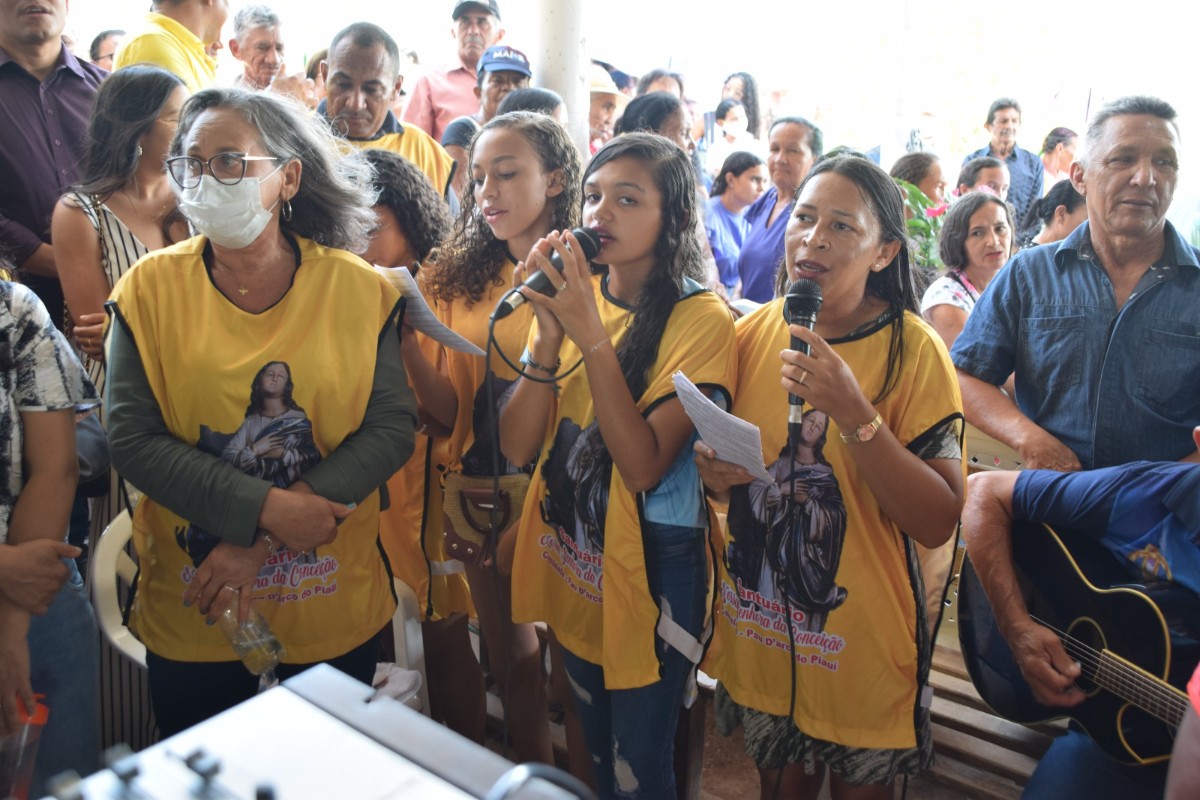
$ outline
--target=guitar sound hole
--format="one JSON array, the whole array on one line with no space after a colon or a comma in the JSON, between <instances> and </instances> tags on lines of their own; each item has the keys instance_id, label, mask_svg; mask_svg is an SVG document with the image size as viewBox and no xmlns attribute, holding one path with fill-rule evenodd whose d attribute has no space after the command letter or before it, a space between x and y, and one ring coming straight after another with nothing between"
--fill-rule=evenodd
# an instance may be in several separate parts
<instances>
[{"instance_id":1,"label":"guitar sound hole","mask_svg":"<svg viewBox=\"0 0 1200 800\"><path fill-rule=\"evenodd\" d=\"M1075 619L1068 628L1068 636L1064 641L1067 653L1081 665L1081 674L1075 684L1086 694L1091 695L1100 690L1094 680L1099 663L1099 653L1107 647L1101 627L1093 620L1086 617Z\"/></svg>"}]
</instances>

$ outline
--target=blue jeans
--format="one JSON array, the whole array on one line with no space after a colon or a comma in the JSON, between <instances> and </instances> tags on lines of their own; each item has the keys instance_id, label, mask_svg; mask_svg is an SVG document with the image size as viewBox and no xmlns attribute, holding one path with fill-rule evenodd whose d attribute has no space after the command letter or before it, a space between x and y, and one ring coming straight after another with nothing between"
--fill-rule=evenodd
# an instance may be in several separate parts
<instances>
[{"instance_id":1,"label":"blue jeans","mask_svg":"<svg viewBox=\"0 0 1200 800\"><path fill-rule=\"evenodd\" d=\"M72 574L45 615L33 617L28 636L33 692L45 695L44 703L50 711L40 738L30 796L41 797L44 793L44 781L67 769L73 769L84 777L99 767L99 645L97 624L82 580L73 559L63 559Z\"/></svg>"},{"instance_id":2,"label":"blue jeans","mask_svg":"<svg viewBox=\"0 0 1200 800\"><path fill-rule=\"evenodd\" d=\"M565 661L579 716L592 757L599 797L676 798L673 764L673 747L679 712L693 664L656 636L656 651L662 663L661 679L645 687L623 690L605 690L603 667L586 661L566 650ZM703 630L707 576L704 535L702 529L646 523L645 552L650 592L656 599L666 597L673 620L698 638Z\"/></svg>"},{"instance_id":3,"label":"blue jeans","mask_svg":"<svg viewBox=\"0 0 1200 800\"><path fill-rule=\"evenodd\" d=\"M1143 766L1127 766L1112 759L1085 734L1072 728L1065 736L1057 738L1039 762L1022 795L1025 800L1053 800L1076 797L1091 800L1159 800L1164 794L1167 768L1166 764Z\"/></svg>"}]
</instances>

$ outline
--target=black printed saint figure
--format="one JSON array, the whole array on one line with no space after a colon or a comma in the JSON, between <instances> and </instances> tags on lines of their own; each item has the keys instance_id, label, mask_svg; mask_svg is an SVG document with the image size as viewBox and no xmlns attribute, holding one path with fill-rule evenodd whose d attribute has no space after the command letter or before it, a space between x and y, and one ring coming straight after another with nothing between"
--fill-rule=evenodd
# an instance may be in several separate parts
<instances>
[{"instance_id":1,"label":"black printed saint figure","mask_svg":"<svg viewBox=\"0 0 1200 800\"><path fill-rule=\"evenodd\" d=\"M597 421L582 430L572 419L563 418L542 469L547 491L542 507L543 519L557 531L571 539L579 550L602 554L612 467L612 461L605 448Z\"/></svg>"},{"instance_id":2,"label":"black printed saint figure","mask_svg":"<svg viewBox=\"0 0 1200 800\"><path fill-rule=\"evenodd\" d=\"M251 384L250 399L242 425L232 434L222 434L202 425L197 448L220 457L244 473L268 481L278 488L286 488L322 459L314 441L312 425L305 412L293 399L294 386L288 363L271 360L258 371ZM192 557L197 567L217 543L219 538L195 526L190 526L182 536L177 532L179 543Z\"/></svg>"},{"instance_id":3,"label":"black printed saint figure","mask_svg":"<svg viewBox=\"0 0 1200 800\"><path fill-rule=\"evenodd\" d=\"M823 453L829 417L821 411L809 410L803 417L800 439L792 452L786 444L777 460L767 468L773 479L770 484L757 479L734 490L730 503L729 524L733 538L726 555L730 573L745 587L758 592L766 599L784 601L805 613L806 621L799 628L809 631L823 631L827 615L846 601L847 591L835 583L845 538L847 514L837 479Z\"/></svg>"},{"instance_id":4,"label":"black printed saint figure","mask_svg":"<svg viewBox=\"0 0 1200 800\"><path fill-rule=\"evenodd\" d=\"M491 476L495 468L493 444L496 439L496 424L512 396L516 386L516 380L502 378L488 371L476 392L473 403L472 418L473 443L461 458L463 474L469 476ZM499 459L501 474L510 474L522 471L501 456ZM495 407L494 412L488 405L489 388Z\"/></svg>"}]
</instances>

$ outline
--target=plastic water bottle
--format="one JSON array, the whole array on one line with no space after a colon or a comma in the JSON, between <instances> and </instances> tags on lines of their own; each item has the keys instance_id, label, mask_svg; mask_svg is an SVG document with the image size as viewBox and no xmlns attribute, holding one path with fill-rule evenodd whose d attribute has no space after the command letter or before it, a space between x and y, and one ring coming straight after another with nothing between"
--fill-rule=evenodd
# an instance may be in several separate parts
<instances>
[{"instance_id":1,"label":"plastic water bottle","mask_svg":"<svg viewBox=\"0 0 1200 800\"><path fill-rule=\"evenodd\" d=\"M251 605L246 621L239 624L236 604L230 604L216 620L230 643L235 653L250 673L260 676L259 692L263 691L279 683L274 671L285 653L283 647L265 619L255 606ZM241 602L250 602L246 599L240 598Z\"/></svg>"}]
</instances>

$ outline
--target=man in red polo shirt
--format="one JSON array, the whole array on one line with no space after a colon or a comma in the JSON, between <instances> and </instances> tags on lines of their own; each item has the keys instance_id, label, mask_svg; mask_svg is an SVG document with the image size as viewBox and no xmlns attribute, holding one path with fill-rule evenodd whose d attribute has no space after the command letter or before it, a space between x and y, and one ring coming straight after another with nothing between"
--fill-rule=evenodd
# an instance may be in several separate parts
<instances>
[{"instance_id":1,"label":"man in red polo shirt","mask_svg":"<svg viewBox=\"0 0 1200 800\"><path fill-rule=\"evenodd\" d=\"M454 5L452 15L455 25L451 32L458 44L458 58L460 63L448 69L430 71L418 80L404 115L404 120L421 128L439 142L448 124L458 117L474 114L478 109L479 100L475 93L478 63L484 52L502 39L505 30L501 27L499 9L496 0L457 0Z\"/></svg>"}]
</instances>

